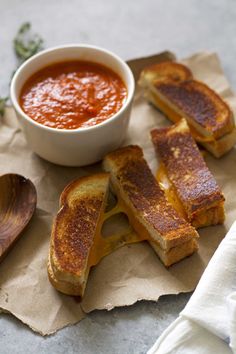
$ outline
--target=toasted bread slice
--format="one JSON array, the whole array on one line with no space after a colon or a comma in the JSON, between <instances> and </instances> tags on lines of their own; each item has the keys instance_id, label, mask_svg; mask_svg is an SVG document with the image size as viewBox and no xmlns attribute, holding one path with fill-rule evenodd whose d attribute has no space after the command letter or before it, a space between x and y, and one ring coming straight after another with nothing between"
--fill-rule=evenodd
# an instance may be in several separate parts
<instances>
[{"instance_id":1,"label":"toasted bread slice","mask_svg":"<svg viewBox=\"0 0 236 354\"><path fill-rule=\"evenodd\" d=\"M136 146L128 146L117 150L107 155L104 160L103 164L106 171L110 172L112 185L119 199L123 203L123 207L135 231L152 244L154 243L166 253L173 247L181 247L181 245L198 237L196 230L180 216L166 199L164 193L155 179L143 156L142 148ZM174 264L175 260L168 259L168 263ZM187 252L183 252L183 258ZM162 261L165 258L161 257Z\"/></svg>"},{"instance_id":2,"label":"toasted bread slice","mask_svg":"<svg viewBox=\"0 0 236 354\"><path fill-rule=\"evenodd\" d=\"M220 96L203 83L193 79L190 75L179 75L177 80L172 78L176 71L176 66L181 69L178 71L184 72L185 65L170 62L166 62L144 69L140 77L139 84L144 88L146 98L165 114L171 121L176 122L183 117L187 120L194 138L207 149L217 157L221 156L232 148L236 141L236 137L234 132L235 124L232 112L227 104L222 100ZM221 139L224 139L222 143Z\"/></svg>"},{"instance_id":3,"label":"toasted bread slice","mask_svg":"<svg viewBox=\"0 0 236 354\"><path fill-rule=\"evenodd\" d=\"M177 63L172 61L167 61L169 62L163 62L149 66L146 68L144 68L140 75L139 81L139 85L142 87L149 87L150 83L166 81L166 79L169 79L174 82L181 82L193 79L192 73L191 72L185 65Z\"/></svg>"},{"instance_id":4,"label":"toasted bread slice","mask_svg":"<svg viewBox=\"0 0 236 354\"><path fill-rule=\"evenodd\" d=\"M235 126L231 132L216 140L211 137L207 137L202 135L194 128L189 124L190 131L196 142L197 142L201 145L213 155L217 158L221 157L228 152L234 147L236 140L236 130ZM174 111L170 109L168 105L160 101L149 89L145 93L145 97L155 106L159 108L169 119L175 123L182 119L182 115L178 114Z\"/></svg>"},{"instance_id":5,"label":"toasted bread slice","mask_svg":"<svg viewBox=\"0 0 236 354\"><path fill-rule=\"evenodd\" d=\"M234 127L233 115L227 104L212 90L206 85L198 81L194 80L179 82L175 82L166 79L166 81L154 82L153 87L153 93L155 91L159 98L181 116L186 118L189 124L195 128L200 134L206 137L211 137L217 139L228 133L230 133Z\"/></svg>"},{"instance_id":6,"label":"toasted bread slice","mask_svg":"<svg viewBox=\"0 0 236 354\"><path fill-rule=\"evenodd\" d=\"M89 259L95 237L99 230L100 226L100 221L103 215L105 208L109 185L109 176L106 172L78 179L67 186L62 193L60 201L60 209L54 222L51 237L48 271L49 278L53 286L62 292L70 295L83 296L84 291L90 267Z\"/></svg>"},{"instance_id":7,"label":"toasted bread slice","mask_svg":"<svg viewBox=\"0 0 236 354\"><path fill-rule=\"evenodd\" d=\"M190 132L189 128L185 119L167 128L155 129L151 132L152 140L157 153L161 160L163 168L169 179L174 190L186 213L188 221L192 223L195 227L200 227L222 223L224 220L224 197L212 174L209 170Z\"/></svg>"},{"instance_id":8,"label":"toasted bread slice","mask_svg":"<svg viewBox=\"0 0 236 354\"><path fill-rule=\"evenodd\" d=\"M233 128L233 129L230 133L226 134L222 137L216 140L211 141L207 141L201 140L200 144L213 155L217 158L221 157L231 150L235 145L236 141L236 128Z\"/></svg>"},{"instance_id":9,"label":"toasted bread slice","mask_svg":"<svg viewBox=\"0 0 236 354\"><path fill-rule=\"evenodd\" d=\"M186 242L179 246L171 248L170 250L166 252L166 251L161 248L158 244L154 242L150 242L151 245L165 266L168 267L191 255L199 249L198 243L196 239L194 237L193 239Z\"/></svg>"}]
</instances>

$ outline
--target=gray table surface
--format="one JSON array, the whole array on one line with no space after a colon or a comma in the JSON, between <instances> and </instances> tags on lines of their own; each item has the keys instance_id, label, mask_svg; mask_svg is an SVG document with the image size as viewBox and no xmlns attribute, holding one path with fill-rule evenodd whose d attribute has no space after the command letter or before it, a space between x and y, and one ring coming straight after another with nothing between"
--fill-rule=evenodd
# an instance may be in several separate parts
<instances>
[{"instance_id":1,"label":"gray table surface","mask_svg":"<svg viewBox=\"0 0 236 354\"><path fill-rule=\"evenodd\" d=\"M148 55L167 49L174 51L178 57L185 57L194 52L206 49L217 51L221 58L224 69L233 86L236 87L236 71L234 71L236 54L236 0L214 0L210 1L188 0L89 0L0 0L0 12L1 16L0 33L0 96L8 91L9 78L16 64L12 48L12 39L20 24L25 21L32 22L33 28L45 38L45 47L68 43L85 43L94 44L105 47L115 52L125 59ZM63 329L56 334L45 338L35 334L14 317L6 314L0 316L0 354L25 353L110 353L114 354L139 353L145 353L161 333L178 315L185 305L189 298L190 294L181 294L177 296L164 296L157 302L140 302L130 307L115 309L111 312L101 311L95 311L77 325Z\"/></svg>"}]
</instances>

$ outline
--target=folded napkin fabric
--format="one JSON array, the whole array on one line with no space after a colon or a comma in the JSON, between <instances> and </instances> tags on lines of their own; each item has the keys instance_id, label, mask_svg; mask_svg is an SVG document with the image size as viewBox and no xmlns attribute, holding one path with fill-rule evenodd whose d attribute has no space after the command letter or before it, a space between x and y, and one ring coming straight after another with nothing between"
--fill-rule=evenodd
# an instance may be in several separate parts
<instances>
[{"instance_id":1,"label":"folded napkin fabric","mask_svg":"<svg viewBox=\"0 0 236 354\"><path fill-rule=\"evenodd\" d=\"M170 325L163 333L152 348L149 350L148 354L173 354L179 353L183 354L202 353L206 354L209 353L219 354L230 353L236 353L236 221L231 228L211 259L196 289L185 308L180 314L179 318Z\"/></svg>"}]
</instances>

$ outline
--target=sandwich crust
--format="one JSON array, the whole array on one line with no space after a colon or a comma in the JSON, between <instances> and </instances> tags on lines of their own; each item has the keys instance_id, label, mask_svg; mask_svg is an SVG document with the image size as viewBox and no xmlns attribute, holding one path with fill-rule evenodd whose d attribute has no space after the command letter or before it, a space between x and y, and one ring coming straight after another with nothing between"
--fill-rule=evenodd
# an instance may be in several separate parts
<instances>
[{"instance_id":1,"label":"sandwich crust","mask_svg":"<svg viewBox=\"0 0 236 354\"><path fill-rule=\"evenodd\" d=\"M167 61L144 68L140 75L139 84L144 90L144 96L167 116L171 121L175 123L183 117L187 120L192 134L195 140L204 147L216 157L220 157L226 153L233 147L236 142L236 137L235 124L233 114L227 103L214 91L205 84L194 79L191 72L185 65Z\"/></svg>"},{"instance_id":2,"label":"sandwich crust","mask_svg":"<svg viewBox=\"0 0 236 354\"><path fill-rule=\"evenodd\" d=\"M77 296L82 296L83 292L84 292L85 282L72 282L68 281L60 280L56 278L52 268L51 263L50 257L49 256L47 267L48 275L50 282L54 288L63 293L68 295Z\"/></svg>"},{"instance_id":3,"label":"sandwich crust","mask_svg":"<svg viewBox=\"0 0 236 354\"><path fill-rule=\"evenodd\" d=\"M216 140L211 135L207 136L200 133L189 121L189 126L191 133L197 143L198 142L200 144L213 155L217 158L219 158L232 149L235 144L236 140L236 130L235 126L231 132L224 135ZM182 114L171 108L172 107L162 100L155 94L149 89L145 90L145 96L152 104L160 109L172 122L176 123L183 118L183 114Z\"/></svg>"},{"instance_id":4,"label":"sandwich crust","mask_svg":"<svg viewBox=\"0 0 236 354\"><path fill-rule=\"evenodd\" d=\"M109 185L109 175L105 173L98 174L81 178L73 182L66 187L62 193L60 201L60 209L55 219L52 230L48 268L49 278L56 288L58 283L60 288L64 288L64 292L71 294L71 289L78 289L79 293L73 293L73 295L82 295L89 271L87 265L90 253L101 215L105 208L106 199Z\"/></svg>"},{"instance_id":5,"label":"sandwich crust","mask_svg":"<svg viewBox=\"0 0 236 354\"><path fill-rule=\"evenodd\" d=\"M188 241L179 246L171 248L168 252L166 252L160 247L159 247L157 243L151 242L150 243L154 250L157 254L165 266L168 267L191 255L199 249L198 244L196 239L195 238L193 239Z\"/></svg>"},{"instance_id":6,"label":"sandwich crust","mask_svg":"<svg viewBox=\"0 0 236 354\"><path fill-rule=\"evenodd\" d=\"M183 118L181 121L170 127L158 129L154 129L151 133L152 140L157 153L161 160L169 179L173 185L178 196L187 214L189 222L193 220L195 215L203 212L207 213L207 209L218 207L223 208L224 197L212 174L209 170L194 140L191 135L189 128L185 120ZM219 219L215 219L214 223L218 223ZM220 221L223 222L221 213ZM215 217L212 214L212 219Z\"/></svg>"},{"instance_id":7,"label":"sandwich crust","mask_svg":"<svg viewBox=\"0 0 236 354\"><path fill-rule=\"evenodd\" d=\"M171 61L167 61L169 62L163 62L148 66L142 70L139 81L139 85L143 87L148 86L150 82L161 82L167 80L165 79L169 79L175 82L180 82L192 79L193 77L191 72L185 65Z\"/></svg>"},{"instance_id":8,"label":"sandwich crust","mask_svg":"<svg viewBox=\"0 0 236 354\"><path fill-rule=\"evenodd\" d=\"M155 89L173 105L174 105L186 116L197 123L216 139L232 131L234 125L233 124L232 113L227 104L212 90L206 85L201 82L194 80L180 82L176 82L166 79L166 80L153 82Z\"/></svg>"},{"instance_id":9,"label":"sandwich crust","mask_svg":"<svg viewBox=\"0 0 236 354\"><path fill-rule=\"evenodd\" d=\"M156 241L164 249L169 249L185 242L194 237L199 237L196 232L183 218L179 216L175 209L168 203L163 192L151 172L143 156L142 148L136 146L127 146L107 155L104 160L104 168L111 173L111 180L113 187L118 195L129 210L150 233L152 241ZM138 228L134 230L139 233L141 229Z\"/></svg>"},{"instance_id":10,"label":"sandwich crust","mask_svg":"<svg viewBox=\"0 0 236 354\"><path fill-rule=\"evenodd\" d=\"M213 154L216 158L220 158L221 157L226 153L230 151L234 146L236 142L236 127L234 127L232 131L230 133L226 134L222 137L216 140L210 141L201 141L201 145L207 150Z\"/></svg>"}]
</instances>

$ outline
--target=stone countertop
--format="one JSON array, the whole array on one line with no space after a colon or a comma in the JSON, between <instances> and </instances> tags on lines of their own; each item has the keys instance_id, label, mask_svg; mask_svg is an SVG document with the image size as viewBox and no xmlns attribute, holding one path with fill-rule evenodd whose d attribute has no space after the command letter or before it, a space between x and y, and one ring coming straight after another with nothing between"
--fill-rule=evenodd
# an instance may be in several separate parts
<instances>
[{"instance_id":1,"label":"stone countertop","mask_svg":"<svg viewBox=\"0 0 236 354\"><path fill-rule=\"evenodd\" d=\"M236 70L234 72L236 52L236 6L234 0L208 0L200 2L199 0L141 0L135 1L125 0L49 0L0 0L1 25L0 38L0 95L7 95L10 75L15 68L16 62L12 48L12 40L19 27L23 22L28 21L32 23L34 31L39 33L45 40L45 47L53 46L67 43L85 43L98 45L110 49L125 59L149 55L168 49L176 53L179 58L185 57L195 52L203 50L217 51L221 58L224 69L233 87L236 87ZM165 328L176 318L185 305L189 298L190 294L181 294L177 296L164 296L157 302L140 302L130 307L114 309L110 312L102 311L94 311L78 324L61 330L57 334L44 338L34 333L11 315L2 314L0 321L0 354L41 353L59 354L84 353L140 354L146 352Z\"/></svg>"}]
</instances>

